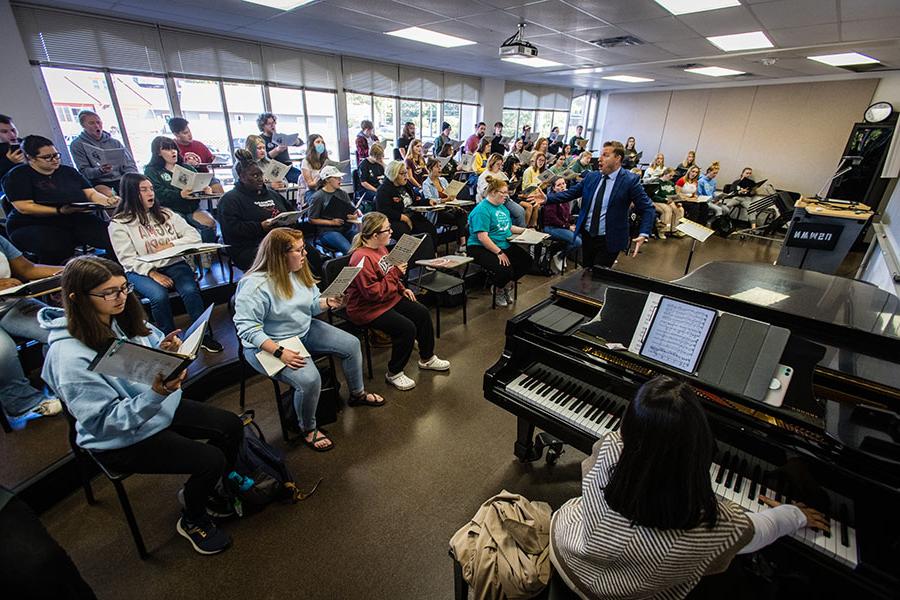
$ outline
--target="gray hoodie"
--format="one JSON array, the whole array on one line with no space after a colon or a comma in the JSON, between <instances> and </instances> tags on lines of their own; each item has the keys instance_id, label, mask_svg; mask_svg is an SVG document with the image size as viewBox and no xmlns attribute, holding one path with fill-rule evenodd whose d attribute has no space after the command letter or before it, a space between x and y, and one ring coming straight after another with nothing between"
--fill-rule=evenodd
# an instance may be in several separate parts
<instances>
[{"instance_id":1,"label":"gray hoodie","mask_svg":"<svg viewBox=\"0 0 900 600\"><path fill-rule=\"evenodd\" d=\"M126 173L137 173L138 169L131 154L123 144L114 138L106 131L102 132L100 140L95 139L82 130L82 133L70 143L70 151L76 167L91 183L116 182ZM100 167L100 160L89 155L90 146L107 150L120 148L126 151L123 164L107 173L102 173Z\"/></svg>"}]
</instances>

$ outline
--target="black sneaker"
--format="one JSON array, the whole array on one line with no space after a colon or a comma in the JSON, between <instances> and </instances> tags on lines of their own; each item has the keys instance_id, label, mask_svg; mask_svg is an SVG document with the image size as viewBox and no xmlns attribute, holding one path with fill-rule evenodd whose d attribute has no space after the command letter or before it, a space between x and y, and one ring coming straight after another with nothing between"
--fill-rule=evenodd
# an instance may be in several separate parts
<instances>
[{"instance_id":1,"label":"black sneaker","mask_svg":"<svg viewBox=\"0 0 900 600\"><path fill-rule=\"evenodd\" d=\"M206 335L203 339L201 343L201 348L211 353L218 353L224 350L222 344L215 340L211 335Z\"/></svg>"},{"instance_id":2,"label":"black sneaker","mask_svg":"<svg viewBox=\"0 0 900 600\"><path fill-rule=\"evenodd\" d=\"M183 515L178 521L176 525L177 532L188 540L196 552L205 555L212 555L225 551L231 544L231 538L216 526L210 518L206 517L194 523L189 521Z\"/></svg>"}]
</instances>

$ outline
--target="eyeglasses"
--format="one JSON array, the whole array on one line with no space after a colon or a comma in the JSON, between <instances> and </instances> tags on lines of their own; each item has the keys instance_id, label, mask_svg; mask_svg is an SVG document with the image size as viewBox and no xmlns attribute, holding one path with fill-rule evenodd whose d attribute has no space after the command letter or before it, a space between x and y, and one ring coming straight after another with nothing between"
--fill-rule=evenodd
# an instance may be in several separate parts
<instances>
[{"instance_id":1,"label":"eyeglasses","mask_svg":"<svg viewBox=\"0 0 900 600\"><path fill-rule=\"evenodd\" d=\"M289 250L289 253L294 253L298 254L303 255L307 254L307 250L305 246L298 249L293 249Z\"/></svg>"},{"instance_id":2,"label":"eyeglasses","mask_svg":"<svg viewBox=\"0 0 900 600\"><path fill-rule=\"evenodd\" d=\"M375 234L375 235L379 235L387 233L389 233L393 230L390 227L389 228L376 231Z\"/></svg>"},{"instance_id":3,"label":"eyeglasses","mask_svg":"<svg viewBox=\"0 0 900 600\"><path fill-rule=\"evenodd\" d=\"M88 295L100 298L106 301L114 301L121 295L127 296L127 295L132 293L134 289L134 285L131 283L127 283L120 288L103 292L98 294L89 292L86 294Z\"/></svg>"},{"instance_id":4,"label":"eyeglasses","mask_svg":"<svg viewBox=\"0 0 900 600\"><path fill-rule=\"evenodd\" d=\"M59 160L61 157L60 153L54 153L52 154L35 156L35 158L44 160L49 161Z\"/></svg>"}]
</instances>

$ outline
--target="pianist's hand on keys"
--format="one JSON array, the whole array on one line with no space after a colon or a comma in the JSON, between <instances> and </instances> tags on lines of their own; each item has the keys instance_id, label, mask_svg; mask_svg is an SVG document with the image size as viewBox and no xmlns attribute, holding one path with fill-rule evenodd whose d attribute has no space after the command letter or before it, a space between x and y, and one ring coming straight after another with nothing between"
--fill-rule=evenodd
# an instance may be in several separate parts
<instances>
[{"instance_id":1,"label":"pianist's hand on keys","mask_svg":"<svg viewBox=\"0 0 900 600\"><path fill-rule=\"evenodd\" d=\"M802 511L806 517L807 523L806 527L826 532L830 532L830 528L829 521L823 513L802 503L794 503L794 505ZM760 494L759 499L770 507L776 507L782 504L782 503Z\"/></svg>"}]
</instances>

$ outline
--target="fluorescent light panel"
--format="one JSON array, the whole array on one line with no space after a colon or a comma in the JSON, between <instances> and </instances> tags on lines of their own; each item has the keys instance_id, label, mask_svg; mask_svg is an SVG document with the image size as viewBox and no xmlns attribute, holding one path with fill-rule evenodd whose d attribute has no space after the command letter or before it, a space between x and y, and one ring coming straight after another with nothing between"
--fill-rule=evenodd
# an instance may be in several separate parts
<instances>
[{"instance_id":1,"label":"fluorescent light panel","mask_svg":"<svg viewBox=\"0 0 900 600\"><path fill-rule=\"evenodd\" d=\"M538 68L563 66L562 64L557 62L535 57L531 58L523 57L505 57L500 60L507 62Z\"/></svg>"},{"instance_id":2,"label":"fluorescent light panel","mask_svg":"<svg viewBox=\"0 0 900 600\"><path fill-rule=\"evenodd\" d=\"M674 15L680 15L731 7L740 6L739 0L654 0L660 5Z\"/></svg>"},{"instance_id":3,"label":"fluorescent light panel","mask_svg":"<svg viewBox=\"0 0 900 600\"><path fill-rule=\"evenodd\" d=\"M683 70L686 72L709 76L716 77L731 76L744 74L746 72L715 66L709 67L689 68Z\"/></svg>"},{"instance_id":4,"label":"fluorescent light panel","mask_svg":"<svg viewBox=\"0 0 900 600\"><path fill-rule=\"evenodd\" d=\"M762 31L755 31L746 33L727 35L707 37L707 40L724 51L736 51L775 47L772 43L765 35Z\"/></svg>"},{"instance_id":5,"label":"fluorescent light panel","mask_svg":"<svg viewBox=\"0 0 900 600\"><path fill-rule=\"evenodd\" d=\"M652 79L627 75L613 75L611 76L604 76L603 79L616 81L630 83L638 83L649 82L656 81Z\"/></svg>"},{"instance_id":6,"label":"fluorescent light panel","mask_svg":"<svg viewBox=\"0 0 900 600\"><path fill-rule=\"evenodd\" d=\"M832 66L847 66L867 64L875 64L881 62L871 57L855 52L843 53L806 57L809 59Z\"/></svg>"},{"instance_id":7,"label":"fluorescent light panel","mask_svg":"<svg viewBox=\"0 0 900 600\"><path fill-rule=\"evenodd\" d=\"M312 2L314 0L243 0L246 2L265 6L282 10L287 11Z\"/></svg>"},{"instance_id":8,"label":"fluorescent light panel","mask_svg":"<svg viewBox=\"0 0 900 600\"><path fill-rule=\"evenodd\" d=\"M447 48L471 45L477 44L476 42L462 38L433 31L418 27L411 27L402 29L385 33L384 34Z\"/></svg>"},{"instance_id":9,"label":"fluorescent light panel","mask_svg":"<svg viewBox=\"0 0 900 600\"><path fill-rule=\"evenodd\" d=\"M580 75L585 74L598 73L603 71L603 67L598 67L594 68L580 68L571 72L574 74Z\"/></svg>"}]
</instances>

